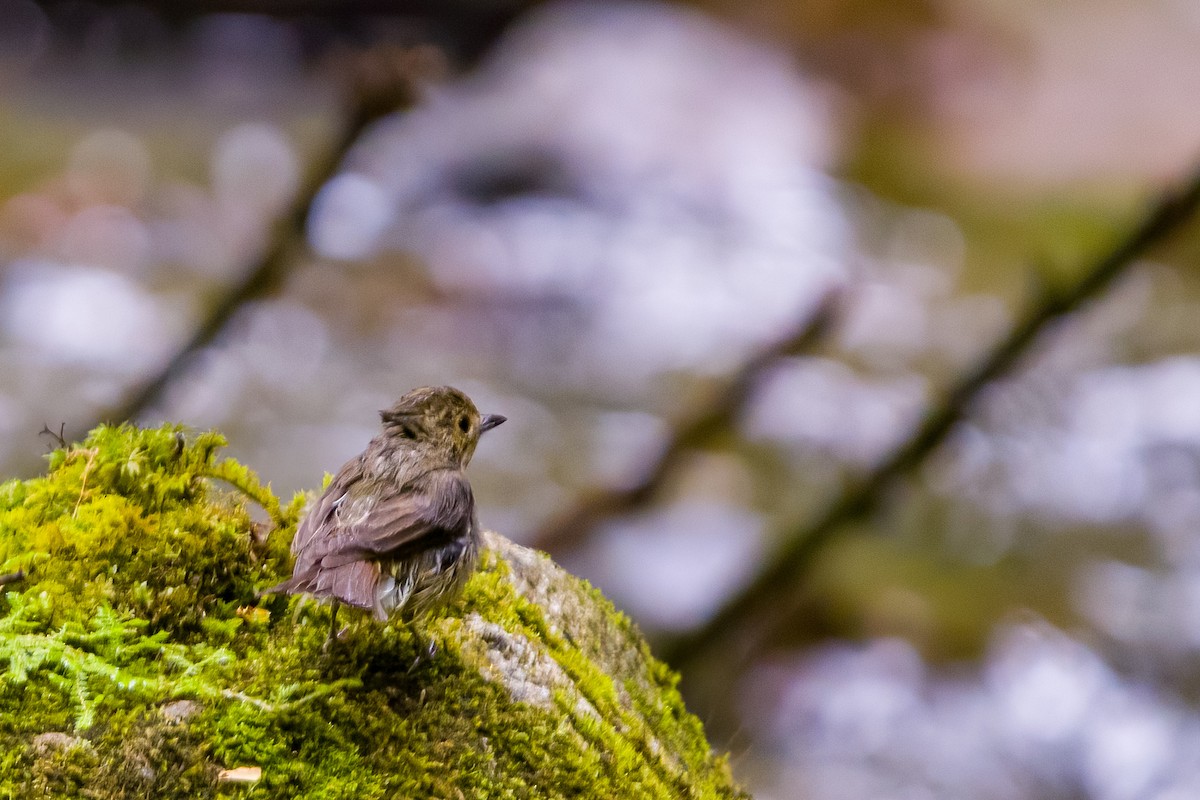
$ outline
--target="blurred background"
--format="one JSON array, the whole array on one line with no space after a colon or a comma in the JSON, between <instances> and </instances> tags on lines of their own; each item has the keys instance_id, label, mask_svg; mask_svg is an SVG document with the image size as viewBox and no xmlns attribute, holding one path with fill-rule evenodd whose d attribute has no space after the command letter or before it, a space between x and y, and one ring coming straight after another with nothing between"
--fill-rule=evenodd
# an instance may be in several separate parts
<instances>
[{"instance_id":1,"label":"blurred background","mask_svg":"<svg viewBox=\"0 0 1200 800\"><path fill-rule=\"evenodd\" d=\"M1200 152L1200 6L1189 0L854 0L847 2L542 3L531 0L120 2L0 0L0 476L36 475L54 432L77 438L100 420L175 421L228 434L230 453L259 471L281 495L313 489L376 432L378 410L415 385L453 383L510 421L484 439L470 471L485 525L552 555L602 588L681 670L689 703L757 798L1179 799L1200 797L1200 231L1186 208L1138 240L1139 227L1164 194L1189 183Z\"/></svg>"}]
</instances>

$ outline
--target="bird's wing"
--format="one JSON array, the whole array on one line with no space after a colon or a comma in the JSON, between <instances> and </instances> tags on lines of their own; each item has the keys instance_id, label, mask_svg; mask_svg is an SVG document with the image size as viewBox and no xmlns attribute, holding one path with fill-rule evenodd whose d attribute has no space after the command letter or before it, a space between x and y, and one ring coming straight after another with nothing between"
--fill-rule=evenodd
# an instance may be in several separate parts
<instances>
[{"instance_id":1,"label":"bird's wing","mask_svg":"<svg viewBox=\"0 0 1200 800\"><path fill-rule=\"evenodd\" d=\"M332 518L352 487L360 480L363 473L360 457L345 464L319 498L316 504L300 523L291 545L291 552L298 557L320 540L322 534L328 532Z\"/></svg>"},{"instance_id":2,"label":"bird's wing","mask_svg":"<svg viewBox=\"0 0 1200 800\"><path fill-rule=\"evenodd\" d=\"M454 470L436 470L391 494L380 497L361 497L347 500L345 510L333 509L327 521L334 526L329 535L312 544L319 549L314 559L321 569L332 569L358 560L383 558L396 559L446 543L467 533L473 520L473 498L470 486L461 472Z\"/></svg>"}]
</instances>

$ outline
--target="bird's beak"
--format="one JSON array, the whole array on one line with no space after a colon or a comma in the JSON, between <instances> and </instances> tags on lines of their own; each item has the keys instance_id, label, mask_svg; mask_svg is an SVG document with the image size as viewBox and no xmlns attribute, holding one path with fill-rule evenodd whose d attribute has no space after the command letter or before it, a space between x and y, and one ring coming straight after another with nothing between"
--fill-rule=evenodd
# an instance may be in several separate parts
<instances>
[{"instance_id":1,"label":"bird's beak","mask_svg":"<svg viewBox=\"0 0 1200 800\"><path fill-rule=\"evenodd\" d=\"M507 418L501 415L495 414L487 414L482 419L480 425L480 434L494 428L505 422Z\"/></svg>"}]
</instances>

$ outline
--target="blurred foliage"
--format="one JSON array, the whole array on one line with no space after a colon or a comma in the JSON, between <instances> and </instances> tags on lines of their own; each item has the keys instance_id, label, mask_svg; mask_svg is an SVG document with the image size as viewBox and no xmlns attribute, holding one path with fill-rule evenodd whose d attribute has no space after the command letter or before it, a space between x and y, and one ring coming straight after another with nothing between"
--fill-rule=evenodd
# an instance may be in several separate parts
<instances>
[{"instance_id":1,"label":"blurred foliage","mask_svg":"<svg viewBox=\"0 0 1200 800\"><path fill-rule=\"evenodd\" d=\"M1196 155L1195 11L1181 3L759 2L686 4L453 4L333 17L332 4L311 4L302 16L214 16L193 5L120 15L94 9L69 33L58 4L48 4L46 49L7 64L0 113L0 456L10 471L32 473L38 426L63 420L82 431L169 359L267 250L286 255L278 284L232 312L141 412L141 420L180 419L230 432L233 452L286 489L307 485L362 447L378 409L413 384L457 382L511 420L472 467L484 523L520 538L585 511L589 533L557 553L663 637L700 624L826 502L874 466L1031 306L1069 291ZM894 792L897 784L933 796L1148 798L1200 792L1200 775L1166 743L1195 740L1197 523L1199 234L1195 227L1137 262L1101 296L1055 319L1009 377L989 384L941 449L908 470L869 517L838 530L771 622L771 646L717 683L687 675L697 705L726 731L747 731L747 770L770 797L798 784L823 800ZM384 97L400 53L422 65L427 98L344 142L349 64L382 53ZM804 321L831 286L845 293L837 321L809 347L755 362ZM116 128L136 144L114 173L87 171L95 130ZM299 179L327 154L342 166L308 197ZM721 423L693 442L687 424L716 407ZM951 771L935 759L952 745L966 754ZM587 497L633 498L592 513ZM652 480L661 453L673 454L670 475ZM132 195L113 191L149 164ZM280 218L308 208L303 232ZM86 457L64 463L82 479ZM1055 711L1058 728L1029 709Z\"/></svg>"}]
</instances>

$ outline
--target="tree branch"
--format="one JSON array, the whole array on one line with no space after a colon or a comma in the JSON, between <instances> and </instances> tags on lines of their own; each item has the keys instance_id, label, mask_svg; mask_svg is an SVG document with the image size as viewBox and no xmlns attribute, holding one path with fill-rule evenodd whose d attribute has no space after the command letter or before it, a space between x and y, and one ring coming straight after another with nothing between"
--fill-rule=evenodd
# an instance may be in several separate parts
<instances>
[{"instance_id":1,"label":"tree branch","mask_svg":"<svg viewBox=\"0 0 1200 800\"><path fill-rule=\"evenodd\" d=\"M942 442L988 384L1010 373L1047 325L1105 290L1131 263L1176 232L1195 215L1200 204L1200 170L1177 191L1164 197L1150 212L1142 223L1093 264L1078 283L1062 294L1046 295L980 362L949 389L940 405L930 411L909 437L862 479L846 488L815 521L790 534L774 558L746 587L729 600L703 626L671 643L663 651L668 662L682 670L736 637L744 653L731 655L737 659L756 648L762 635L756 621L792 589L817 552L846 524L869 511L895 479L922 462Z\"/></svg>"},{"instance_id":2,"label":"tree branch","mask_svg":"<svg viewBox=\"0 0 1200 800\"><path fill-rule=\"evenodd\" d=\"M195 354L214 342L240 307L251 300L266 296L278 289L296 259L297 251L303 248L305 224L319 189L333 177L347 153L368 125L386 114L411 105L417 98L417 84L429 59L429 53L417 47L411 50L387 47L354 54L342 64L349 74L348 102L341 131L334 145L315 168L290 209L275 226L270 242L259 259L213 306L189 338L154 375L137 387L118 405L101 411L97 416L97 421L118 423L134 419L155 401L166 387L182 373Z\"/></svg>"},{"instance_id":3,"label":"tree branch","mask_svg":"<svg viewBox=\"0 0 1200 800\"><path fill-rule=\"evenodd\" d=\"M747 401L761 374L781 358L812 351L822 339L835 319L840 297L837 293L830 293L815 310L784 336L752 355L737 371L726 387L707 405L677 426L660 455L635 484L626 488L597 490L579 501L575 506L546 524L533 536L532 547L558 552L580 545L604 519L633 511L648 504L655 494L682 463L686 453L704 446L721 433L729 429Z\"/></svg>"}]
</instances>

